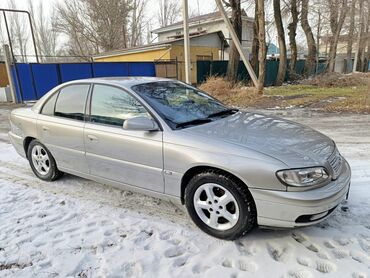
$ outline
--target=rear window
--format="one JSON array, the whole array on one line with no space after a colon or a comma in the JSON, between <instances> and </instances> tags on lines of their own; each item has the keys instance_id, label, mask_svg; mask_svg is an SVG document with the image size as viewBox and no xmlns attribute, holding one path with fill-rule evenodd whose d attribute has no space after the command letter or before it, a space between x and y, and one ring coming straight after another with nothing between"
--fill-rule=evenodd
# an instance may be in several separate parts
<instances>
[{"instance_id":1,"label":"rear window","mask_svg":"<svg viewBox=\"0 0 370 278\"><path fill-rule=\"evenodd\" d=\"M62 89L60 92L56 102L55 111L55 116L63 117L78 120L84 120L84 115L86 99L89 89L90 85L86 84L79 84L77 85L71 85Z\"/></svg>"},{"instance_id":2,"label":"rear window","mask_svg":"<svg viewBox=\"0 0 370 278\"><path fill-rule=\"evenodd\" d=\"M58 94L59 93L54 93L46 102L43 107L41 113L45 115L53 116L54 114L55 104Z\"/></svg>"}]
</instances>

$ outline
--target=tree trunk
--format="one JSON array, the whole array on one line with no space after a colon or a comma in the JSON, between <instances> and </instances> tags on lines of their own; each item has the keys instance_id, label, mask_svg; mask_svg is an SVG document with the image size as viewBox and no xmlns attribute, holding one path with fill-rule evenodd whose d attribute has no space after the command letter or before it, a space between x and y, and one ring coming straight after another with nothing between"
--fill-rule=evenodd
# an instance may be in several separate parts
<instances>
[{"instance_id":1,"label":"tree trunk","mask_svg":"<svg viewBox=\"0 0 370 278\"><path fill-rule=\"evenodd\" d=\"M352 0L351 4L350 17L350 23L348 35L346 57L346 71L347 73L352 71L352 54L353 44L354 34L355 20L356 0Z\"/></svg>"},{"instance_id":2,"label":"tree trunk","mask_svg":"<svg viewBox=\"0 0 370 278\"><path fill-rule=\"evenodd\" d=\"M256 0L255 7L254 15L253 34L252 49L252 53L251 64L256 74L257 74L258 70L258 58L259 48L258 29L258 4Z\"/></svg>"},{"instance_id":3,"label":"tree trunk","mask_svg":"<svg viewBox=\"0 0 370 278\"><path fill-rule=\"evenodd\" d=\"M227 79L233 83L237 81L237 75L238 67L240 59L240 55L234 43L231 43L231 46L229 56L229 60L227 70ZM242 28L241 9L241 5L240 0L230 0L230 5L232 12L232 24L233 28L235 31L241 44L242 44Z\"/></svg>"},{"instance_id":4,"label":"tree trunk","mask_svg":"<svg viewBox=\"0 0 370 278\"><path fill-rule=\"evenodd\" d=\"M368 31L367 36L367 48L365 68L365 72L367 72L369 71L370 55L370 35ZM368 17L368 21L367 25L369 28L370 24L370 0L368 0L368 12L367 10Z\"/></svg>"},{"instance_id":5,"label":"tree trunk","mask_svg":"<svg viewBox=\"0 0 370 278\"><path fill-rule=\"evenodd\" d=\"M276 26L278 35L279 49L280 58L278 72L277 77L275 83L276 86L281 86L283 83L285 78L286 72L287 63L286 50L286 46L284 28L282 20L280 4L280 0L273 0L274 16Z\"/></svg>"},{"instance_id":6,"label":"tree trunk","mask_svg":"<svg viewBox=\"0 0 370 278\"><path fill-rule=\"evenodd\" d=\"M291 0L291 5L290 12L291 10L292 21L288 26L288 31L290 48L291 52L290 67L290 71L291 73L295 73L295 71L297 60L298 53L296 39L296 33L298 22L298 17L297 0Z\"/></svg>"},{"instance_id":7,"label":"tree trunk","mask_svg":"<svg viewBox=\"0 0 370 278\"><path fill-rule=\"evenodd\" d=\"M332 33L332 37L330 47L329 54L329 58L327 71L330 72L334 72L335 68L335 62L339 38L347 12L347 0L345 0L339 1L342 3L336 2L334 4L334 0L329 0L330 10L329 9L330 15L330 24Z\"/></svg>"},{"instance_id":8,"label":"tree trunk","mask_svg":"<svg viewBox=\"0 0 370 278\"><path fill-rule=\"evenodd\" d=\"M306 37L308 50L308 54L305 62L304 73L306 77L313 75L315 70L316 52L316 46L315 41L308 19L308 4L309 0L302 0L301 22L302 29L303 29Z\"/></svg>"},{"instance_id":9,"label":"tree trunk","mask_svg":"<svg viewBox=\"0 0 370 278\"><path fill-rule=\"evenodd\" d=\"M257 13L258 23L259 31L258 29L259 47L258 57L259 63L259 68L258 85L257 90L259 94L263 94L265 77L266 59L266 51L265 18L265 5L264 0L256 0L258 7Z\"/></svg>"},{"instance_id":10,"label":"tree trunk","mask_svg":"<svg viewBox=\"0 0 370 278\"><path fill-rule=\"evenodd\" d=\"M321 18L321 11L319 11L318 14L317 34L316 35L316 52L317 50L316 59L316 65L315 70L316 74L318 72L319 62L319 57L320 53L319 52L320 48L320 44L321 30L322 29L321 24L322 19Z\"/></svg>"},{"instance_id":11,"label":"tree trunk","mask_svg":"<svg viewBox=\"0 0 370 278\"><path fill-rule=\"evenodd\" d=\"M369 15L365 17L366 12L364 11L363 19L361 23L361 34L360 45L359 60L358 71L365 72L365 68L367 68L367 63L365 66L366 60L366 50L367 42L368 38L369 26L370 25L366 24L370 22L368 21ZM362 8L365 10L365 7ZM368 6L370 3L370 1L369 3Z\"/></svg>"}]
</instances>

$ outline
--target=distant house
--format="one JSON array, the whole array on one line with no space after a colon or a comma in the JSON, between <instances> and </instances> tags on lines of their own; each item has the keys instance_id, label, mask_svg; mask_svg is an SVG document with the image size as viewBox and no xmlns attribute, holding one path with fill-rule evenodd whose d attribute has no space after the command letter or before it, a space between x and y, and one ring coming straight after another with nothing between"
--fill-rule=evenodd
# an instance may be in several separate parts
<instances>
[{"instance_id":1,"label":"distant house","mask_svg":"<svg viewBox=\"0 0 370 278\"><path fill-rule=\"evenodd\" d=\"M279 55L279 48L273 43L268 43L267 46L267 54L268 58L270 56L274 56Z\"/></svg>"},{"instance_id":2,"label":"distant house","mask_svg":"<svg viewBox=\"0 0 370 278\"><path fill-rule=\"evenodd\" d=\"M190 35L197 35L206 33L221 32L225 38L227 42L231 41L230 33L224 21L221 16L220 12L216 12L189 18L189 31ZM183 22L182 21L151 31L158 36L158 41L162 42L183 37ZM252 44L253 36L253 29L254 19L249 17L245 15L242 15L242 44L243 48L248 52L246 53L251 53ZM228 60L229 52L229 44L225 45L220 45L220 60ZM207 45L207 41L204 41L205 44ZM231 13L229 16L231 20Z\"/></svg>"},{"instance_id":3,"label":"distant house","mask_svg":"<svg viewBox=\"0 0 370 278\"><path fill-rule=\"evenodd\" d=\"M160 41L156 43L114 51L98 54L93 56L93 60L97 62L110 62L135 61L139 62L148 61L156 63L156 75L164 77L176 78L180 80L185 80L184 53L184 41L182 37L180 38L173 38L170 40ZM196 34L192 34L190 38L191 70L191 82L196 84L197 78L197 72L196 61L201 60L219 60L222 47L229 46L222 32L220 31L216 31L214 32L204 32Z\"/></svg>"},{"instance_id":4,"label":"distant house","mask_svg":"<svg viewBox=\"0 0 370 278\"><path fill-rule=\"evenodd\" d=\"M344 72L348 71L347 66L347 54L348 38L348 34L344 34L339 37L336 55L335 70L337 72ZM332 39L332 35L325 35L320 37L319 52L319 57L328 57L330 49L330 43ZM352 68L353 59L354 59L356 51L358 47L358 33L354 33L352 41L352 51L351 55L352 61L348 61L350 62L349 68ZM365 33L364 36L370 38L370 33Z\"/></svg>"},{"instance_id":5,"label":"distant house","mask_svg":"<svg viewBox=\"0 0 370 278\"><path fill-rule=\"evenodd\" d=\"M152 61L156 63L156 76L171 77L177 78L184 81L185 76L183 45L183 25L182 21L168 26L153 30L152 33L157 34L158 42L146 45L98 54L93 57L94 61L100 62L113 61ZM230 45L230 34L219 12L211 13L194 17L189 19L190 52L191 54L191 83L197 83L197 71L196 62L200 60L228 60ZM249 54L251 51L253 36L253 19L243 15L242 18L242 46Z\"/></svg>"}]
</instances>

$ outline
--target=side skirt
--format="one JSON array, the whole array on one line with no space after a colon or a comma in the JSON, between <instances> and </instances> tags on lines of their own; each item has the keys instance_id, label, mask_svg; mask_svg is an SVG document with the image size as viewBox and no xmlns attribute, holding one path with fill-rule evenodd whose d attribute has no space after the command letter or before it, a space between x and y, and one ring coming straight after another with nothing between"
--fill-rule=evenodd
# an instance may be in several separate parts
<instances>
[{"instance_id":1,"label":"side skirt","mask_svg":"<svg viewBox=\"0 0 370 278\"><path fill-rule=\"evenodd\" d=\"M105 185L111 186L121 190L124 190L133 192L145 195L163 200L171 203L180 208L180 209L184 209L184 206L182 205L180 197L175 196L157 192L122 183L107 179L99 177L94 175L82 173L69 169L64 168L60 168L58 167L60 171L77 176L87 179L95 181Z\"/></svg>"}]
</instances>

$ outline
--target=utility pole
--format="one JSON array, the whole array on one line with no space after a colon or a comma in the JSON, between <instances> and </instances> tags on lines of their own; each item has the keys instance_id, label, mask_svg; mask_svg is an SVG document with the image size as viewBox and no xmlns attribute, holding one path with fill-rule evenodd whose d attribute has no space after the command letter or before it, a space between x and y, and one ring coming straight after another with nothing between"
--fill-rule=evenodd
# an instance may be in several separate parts
<instances>
[{"instance_id":1,"label":"utility pole","mask_svg":"<svg viewBox=\"0 0 370 278\"><path fill-rule=\"evenodd\" d=\"M188 0L183 0L182 11L183 9L183 28L184 48L185 68L185 77L186 83L191 84L191 77L190 79L191 71L190 48L189 32L188 19Z\"/></svg>"},{"instance_id":2,"label":"utility pole","mask_svg":"<svg viewBox=\"0 0 370 278\"><path fill-rule=\"evenodd\" d=\"M15 89L13 77L11 67L12 63L13 64L9 47L8 45L4 45L3 47L5 59L6 71L8 76L10 92L11 92L12 100L13 103L18 103L16 95L16 91Z\"/></svg>"},{"instance_id":3,"label":"utility pole","mask_svg":"<svg viewBox=\"0 0 370 278\"><path fill-rule=\"evenodd\" d=\"M243 50L241 43L239 40L237 35L233 27L222 4L221 0L215 0L222 17L223 17L224 21L226 24L230 33L232 40L235 45L237 49L252 80L256 88L258 88L258 81L255 73L248 59L248 58Z\"/></svg>"}]
</instances>

